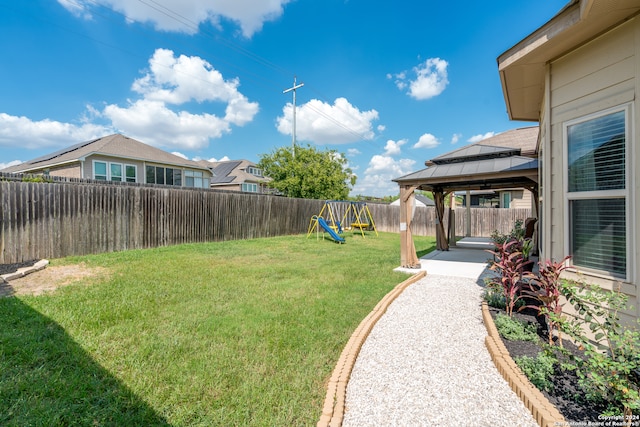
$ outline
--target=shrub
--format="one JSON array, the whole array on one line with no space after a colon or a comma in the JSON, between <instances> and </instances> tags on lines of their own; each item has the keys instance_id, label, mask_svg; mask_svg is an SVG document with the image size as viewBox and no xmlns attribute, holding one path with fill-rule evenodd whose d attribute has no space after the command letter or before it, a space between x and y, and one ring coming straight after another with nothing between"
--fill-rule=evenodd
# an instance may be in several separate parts
<instances>
[{"instance_id":1,"label":"shrub","mask_svg":"<svg viewBox=\"0 0 640 427\"><path fill-rule=\"evenodd\" d=\"M514 360L518 366L527 377L531 383L541 390L550 391L553 389L553 384L551 380L554 373L554 365L556 360L552 355L548 355L540 352L535 359L528 356L524 356L516 357Z\"/></svg>"},{"instance_id":2,"label":"shrub","mask_svg":"<svg viewBox=\"0 0 640 427\"><path fill-rule=\"evenodd\" d=\"M618 312L626 307L627 297L621 293L619 288L613 291L604 290L594 285L579 284L572 282L563 282L562 291L579 315L574 319L563 318L559 319L564 330L585 349L585 360L575 359L580 384L585 390L587 397L593 400L602 400L608 404L610 408L620 407L625 416L629 416L640 408L640 330L625 328L620 324ZM583 326L587 326L595 338L595 341L590 340L584 332Z\"/></svg>"},{"instance_id":3,"label":"shrub","mask_svg":"<svg viewBox=\"0 0 640 427\"><path fill-rule=\"evenodd\" d=\"M496 251L487 251L493 254L495 260L491 262L490 269L495 271L500 275L491 280L502 289L505 301L507 315L511 316L514 308L517 302L521 297L520 292L522 285L525 272L525 268L531 261L525 260L521 253L518 249L519 241L512 239L503 244L496 244Z\"/></svg>"},{"instance_id":4,"label":"shrub","mask_svg":"<svg viewBox=\"0 0 640 427\"><path fill-rule=\"evenodd\" d=\"M496 245L503 244L509 240L515 239L516 240L523 240L525 235L525 231L522 220L516 220L512 229L509 234L501 234L498 230L494 230L491 234L491 238Z\"/></svg>"},{"instance_id":5,"label":"shrub","mask_svg":"<svg viewBox=\"0 0 640 427\"><path fill-rule=\"evenodd\" d=\"M539 338L537 334L537 326L531 323L526 323L508 316L502 314L498 314L495 320L495 324L501 336L510 341L537 341Z\"/></svg>"},{"instance_id":6,"label":"shrub","mask_svg":"<svg viewBox=\"0 0 640 427\"><path fill-rule=\"evenodd\" d=\"M485 288L483 292L482 296L489 306L492 307L504 310L506 308L505 299L500 284L494 281L489 278L484 279Z\"/></svg>"},{"instance_id":7,"label":"shrub","mask_svg":"<svg viewBox=\"0 0 640 427\"><path fill-rule=\"evenodd\" d=\"M538 301L540 305L531 305L527 306L538 310L539 314L544 315L546 320L550 345L553 345L553 333L557 331L559 345L562 346L562 338L560 325L560 321L562 313L562 304L560 303L561 291L560 275L567 267L565 263L571 257L567 256L561 262L555 262L548 260L539 263L539 273L526 275L531 279L527 286L522 289L521 294L532 298Z\"/></svg>"}]
</instances>

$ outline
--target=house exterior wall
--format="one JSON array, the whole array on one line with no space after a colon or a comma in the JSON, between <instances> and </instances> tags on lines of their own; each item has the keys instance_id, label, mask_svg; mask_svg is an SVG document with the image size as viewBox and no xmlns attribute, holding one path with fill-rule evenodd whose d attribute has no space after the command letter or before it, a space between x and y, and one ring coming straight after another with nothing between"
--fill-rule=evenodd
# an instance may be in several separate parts
<instances>
[{"instance_id":1,"label":"house exterior wall","mask_svg":"<svg viewBox=\"0 0 640 427\"><path fill-rule=\"evenodd\" d=\"M244 183L219 184L211 184L211 188L220 190L235 191L239 191L248 192L243 189L243 184L255 184L257 189L256 193L261 194L265 194L265 186L263 182L244 181Z\"/></svg>"},{"instance_id":2,"label":"house exterior wall","mask_svg":"<svg viewBox=\"0 0 640 427\"><path fill-rule=\"evenodd\" d=\"M189 170L194 170L203 173L207 181L204 186L204 188L209 188L211 173L208 171L201 169L194 169L177 165L166 164L154 162L148 162L139 160L95 154L96 155L87 156L83 163L83 177L87 179L95 179L94 170L94 165L96 161L105 162L108 164L115 163L125 166L135 166L136 170L136 183L146 183L146 166L157 166L177 169L182 171L182 186L185 186L184 181L185 183L184 171ZM125 172L123 168L123 175Z\"/></svg>"},{"instance_id":3,"label":"house exterior wall","mask_svg":"<svg viewBox=\"0 0 640 427\"><path fill-rule=\"evenodd\" d=\"M214 184L216 185L211 185L211 188L219 190L234 191L241 191L241 185L239 184Z\"/></svg>"},{"instance_id":4,"label":"house exterior wall","mask_svg":"<svg viewBox=\"0 0 640 427\"><path fill-rule=\"evenodd\" d=\"M132 165L136 166L137 175L136 176L136 182L141 183L145 183L144 168L145 163L141 161L116 157L95 154L87 157L83 163L83 178L88 179L94 179L93 167L94 161L100 161L110 163L116 163L124 165Z\"/></svg>"},{"instance_id":5,"label":"house exterior wall","mask_svg":"<svg viewBox=\"0 0 640 427\"><path fill-rule=\"evenodd\" d=\"M67 164L48 168L49 170L49 175L53 176L57 176L67 178L81 178L80 167L80 163L74 163L72 164ZM44 170L36 172L39 174L44 172Z\"/></svg>"},{"instance_id":6,"label":"house exterior wall","mask_svg":"<svg viewBox=\"0 0 640 427\"><path fill-rule=\"evenodd\" d=\"M637 73L640 69L640 18L636 17L630 20L550 63L547 68L545 96L542 108L540 123L542 145L540 156L543 187L540 192L542 201L542 258L559 260L569 253L569 214L567 198L567 177L565 131L568 122L619 107L624 107L628 110L626 157L628 172L626 177L627 195L627 267L627 278L622 278L601 272L579 270L581 279L611 289L620 284L623 291L630 297L629 304L636 308L626 313L627 321L640 316L637 287L640 274L636 241L640 241L640 225L637 218L640 213L640 199L636 185L640 182L640 153L635 135L640 123L640 107L636 96L638 83Z\"/></svg>"},{"instance_id":7,"label":"house exterior wall","mask_svg":"<svg viewBox=\"0 0 640 427\"><path fill-rule=\"evenodd\" d=\"M499 192L500 196L500 201L502 201L504 193L509 193L510 197L510 201L509 208L518 209L530 209L532 206L532 196L531 192L525 189L512 189L508 190ZM500 202L500 207L505 207Z\"/></svg>"}]
</instances>

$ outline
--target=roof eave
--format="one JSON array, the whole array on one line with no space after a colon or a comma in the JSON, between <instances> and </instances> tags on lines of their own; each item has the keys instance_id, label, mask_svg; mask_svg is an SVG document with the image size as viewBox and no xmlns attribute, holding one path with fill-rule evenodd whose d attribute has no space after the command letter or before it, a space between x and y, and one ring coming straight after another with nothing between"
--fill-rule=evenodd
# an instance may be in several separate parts
<instances>
[{"instance_id":1,"label":"roof eave","mask_svg":"<svg viewBox=\"0 0 640 427\"><path fill-rule=\"evenodd\" d=\"M567 6L548 22L502 54L497 59L500 78L508 115L511 120L526 121L539 121L539 109L542 102L546 65L553 57L565 52L569 48L562 45L559 41L558 35L563 34L577 24L581 19L580 0L573 0Z\"/></svg>"},{"instance_id":2,"label":"roof eave","mask_svg":"<svg viewBox=\"0 0 640 427\"><path fill-rule=\"evenodd\" d=\"M526 121L538 121L544 93L545 77L548 64L638 15L640 7L637 0L619 0L612 2L605 0L572 0L560 12L544 25L498 57L498 68L507 109L510 119Z\"/></svg>"},{"instance_id":3,"label":"roof eave","mask_svg":"<svg viewBox=\"0 0 640 427\"><path fill-rule=\"evenodd\" d=\"M32 164L29 165L24 169L13 171L10 173L25 173L52 168L80 162L80 159L72 159L64 161L53 163L48 163L40 165L36 165ZM15 165L18 167L21 165Z\"/></svg>"}]
</instances>

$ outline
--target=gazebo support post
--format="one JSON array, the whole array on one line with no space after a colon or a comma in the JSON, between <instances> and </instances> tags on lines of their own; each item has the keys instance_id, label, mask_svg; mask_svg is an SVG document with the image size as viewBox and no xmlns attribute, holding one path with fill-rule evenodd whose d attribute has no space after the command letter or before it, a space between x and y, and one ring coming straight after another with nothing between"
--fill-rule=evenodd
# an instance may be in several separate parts
<instances>
[{"instance_id":1,"label":"gazebo support post","mask_svg":"<svg viewBox=\"0 0 640 427\"><path fill-rule=\"evenodd\" d=\"M467 237L471 237L471 194L470 190L467 190L466 193L466 229L465 236Z\"/></svg>"},{"instance_id":2,"label":"gazebo support post","mask_svg":"<svg viewBox=\"0 0 640 427\"><path fill-rule=\"evenodd\" d=\"M417 188L417 186L400 186L400 227L401 249L401 266L405 268L420 268L420 263L415 249L415 245L412 236L411 230L412 214L414 199L414 192Z\"/></svg>"},{"instance_id":3,"label":"gazebo support post","mask_svg":"<svg viewBox=\"0 0 640 427\"><path fill-rule=\"evenodd\" d=\"M449 251L449 246L446 237L443 221L444 217L444 200L445 196L443 190L440 188L434 188L433 193L435 203L436 213L436 240L437 250L444 251Z\"/></svg>"}]
</instances>

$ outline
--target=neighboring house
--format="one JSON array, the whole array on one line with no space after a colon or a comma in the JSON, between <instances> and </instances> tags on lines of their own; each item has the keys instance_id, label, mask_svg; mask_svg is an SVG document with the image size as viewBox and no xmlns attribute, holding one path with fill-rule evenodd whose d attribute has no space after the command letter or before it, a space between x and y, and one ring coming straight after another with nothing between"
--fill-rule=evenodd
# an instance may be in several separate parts
<instances>
[{"instance_id":1,"label":"neighboring house","mask_svg":"<svg viewBox=\"0 0 640 427\"><path fill-rule=\"evenodd\" d=\"M570 254L570 272L579 274L580 279L610 289L620 287L635 308L625 314L631 319L640 317L638 286L640 278L640 258L638 254L640 235L640 151L636 136L640 126L640 2L627 0L573 0L548 22L498 57L499 72L510 119L539 122L541 258L559 260Z\"/></svg>"},{"instance_id":2,"label":"neighboring house","mask_svg":"<svg viewBox=\"0 0 640 427\"><path fill-rule=\"evenodd\" d=\"M435 206L435 202L431 199L420 194L415 194L414 198L416 207L433 207ZM393 202L389 205L396 206L400 206L400 200L398 199Z\"/></svg>"},{"instance_id":3,"label":"neighboring house","mask_svg":"<svg viewBox=\"0 0 640 427\"><path fill-rule=\"evenodd\" d=\"M212 172L211 187L216 189L258 193L266 193L266 183L271 180L267 177L263 177L263 171L256 164L246 160L227 161L217 162L209 162L205 160L200 160L198 164L209 169Z\"/></svg>"},{"instance_id":4,"label":"neighboring house","mask_svg":"<svg viewBox=\"0 0 640 427\"><path fill-rule=\"evenodd\" d=\"M50 154L4 169L2 172L33 174L112 181L158 184L200 188L209 188L211 172L197 163L169 153L120 134L115 134L74 145Z\"/></svg>"},{"instance_id":5,"label":"neighboring house","mask_svg":"<svg viewBox=\"0 0 640 427\"><path fill-rule=\"evenodd\" d=\"M508 189L484 191L480 190L470 191L469 198L471 207L502 208L509 208L518 209L523 208L527 209L531 208L533 201L531 191L524 189L512 188L514 189ZM466 192L455 192L455 196L462 198L461 206L466 207L467 201Z\"/></svg>"}]
</instances>

